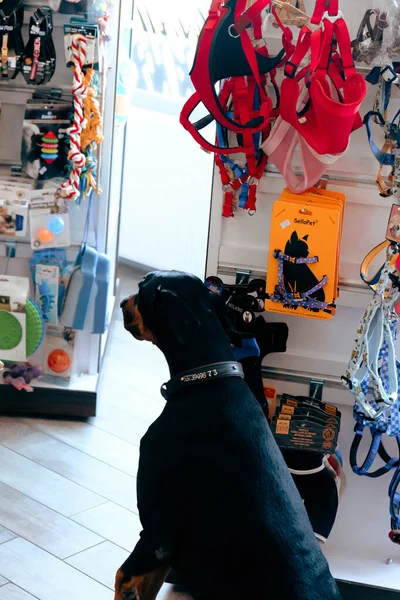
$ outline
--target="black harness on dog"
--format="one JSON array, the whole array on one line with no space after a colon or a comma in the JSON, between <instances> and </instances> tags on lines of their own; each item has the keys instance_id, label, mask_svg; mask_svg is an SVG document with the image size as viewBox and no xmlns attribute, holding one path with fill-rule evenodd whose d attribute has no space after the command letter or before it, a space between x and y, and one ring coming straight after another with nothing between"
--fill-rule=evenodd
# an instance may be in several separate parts
<instances>
[{"instance_id":1,"label":"black harness on dog","mask_svg":"<svg viewBox=\"0 0 400 600\"><path fill-rule=\"evenodd\" d=\"M169 400L170 396L183 389L189 386L212 380L230 377L239 377L243 379L244 375L242 365L237 362L229 361L206 365L180 374L172 378L169 382L165 383L161 386L161 393L165 400Z\"/></svg>"}]
</instances>

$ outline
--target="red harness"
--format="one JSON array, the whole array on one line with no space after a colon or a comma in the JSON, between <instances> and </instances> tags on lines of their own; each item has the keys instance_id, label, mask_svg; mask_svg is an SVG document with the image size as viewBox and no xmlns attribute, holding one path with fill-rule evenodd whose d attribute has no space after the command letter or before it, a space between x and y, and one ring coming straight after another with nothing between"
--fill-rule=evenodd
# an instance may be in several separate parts
<instances>
[{"instance_id":1,"label":"red harness","mask_svg":"<svg viewBox=\"0 0 400 600\"><path fill-rule=\"evenodd\" d=\"M258 0L246 11L246 0L229 0L223 4L223 0L213 0L208 17L200 35L193 67L190 75L196 91L182 109L180 121L202 148L216 154L216 164L219 170L224 192L223 217L233 216L235 195L240 206L251 213L256 211L256 192L258 183L266 168L267 157L259 148L269 134L271 119L278 115L278 106L274 107L267 93L267 79L269 78L275 90L279 105L279 90L275 81L276 67L285 62L294 49L291 29L283 27L273 8L277 23L282 29L283 49L276 57L271 58L263 41L261 11L270 4L272 0ZM205 140L200 131L214 120L217 122L217 142L214 146ZM196 123L191 123L189 119L193 111L202 102L211 114ZM223 81L220 93L216 93L215 84L219 81ZM245 159L236 163L235 154L244 155ZM252 27L253 41L250 35L248 26Z\"/></svg>"},{"instance_id":2,"label":"red harness","mask_svg":"<svg viewBox=\"0 0 400 600\"><path fill-rule=\"evenodd\" d=\"M246 0L227 0L224 5L222 0L212 0L209 14L199 38L195 59L190 76L196 91L185 104L181 112L180 121L202 148L211 152L223 152L227 154L242 152L243 144L235 148L220 148L209 143L200 135L200 130L214 120L233 133L247 133L252 134L264 130L268 125L271 114L271 104L262 81L262 75L271 72L278 66L284 63L294 50L292 43L292 32L278 20L283 32L283 49L274 59L269 56L266 47L255 48L248 29L252 24L255 40L262 43L262 25L261 12L272 0L258 0L246 11ZM227 79L246 76L253 77L259 89L261 100L259 109L251 111L247 119L238 120L227 115L215 89L215 83ZM193 124L189 119L192 113L202 101L210 115ZM247 101L247 91L243 90L236 95Z\"/></svg>"},{"instance_id":3,"label":"red harness","mask_svg":"<svg viewBox=\"0 0 400 600\"><path fill-rule=\"evenodd\" d=\"M285 66L285 77L281 89L281 117L295 128L313 149L320 154L336 154L344 152L348 145L351 132L361 126L362 121L358 111L366 94L366 84L362 75L356 73L352 56L350 36L345 21L337 10L338 0L331 0L328 15L323 18L325 4L322 0L317 3L311 23L318 23L322 20L323 28L312 31L307 25L301 30L296 49L291 59ZM298 105L300 93L299 80L306 76L309 98L300 113ZM309 65L298 74L299 64L310 49L311 55Z\"/></svg>"},{"instance_id":4,"label":"red harness","mask_svg":"<svg viewBox=\"0 0 400 600\"><path fill-rule=\"evenodd\" d=\"M256 211L256 192L259 181L263 175L269 158L261 151L260 147L270 133L270 118L262 131L252 134L246 131L238 136L233 134L217 123L217 140L220 146L224 145L223 153L215 155L215 161L219 170L224 193L224 198L222 216L227 217L234 216L234 197L238 196L240 207L252 213ZM236 77L224 82L219 98L227 113L232 108L235 120L242 122L248 121L257 110L258 88L257 83L253 77ZM246 162L244 166L239 166L232 155L226 155L225 146L229 151L229 138L234 136L241 141L240 152L245 155ZM271 98L266 98L270 108L270 117L275 117L278 113L277 107L273 108ZM275 78L275 70L269 76L279 99L279 93ZM260 76L265 90L267 85L267 75Z\"/></svg>"}]
</instances>

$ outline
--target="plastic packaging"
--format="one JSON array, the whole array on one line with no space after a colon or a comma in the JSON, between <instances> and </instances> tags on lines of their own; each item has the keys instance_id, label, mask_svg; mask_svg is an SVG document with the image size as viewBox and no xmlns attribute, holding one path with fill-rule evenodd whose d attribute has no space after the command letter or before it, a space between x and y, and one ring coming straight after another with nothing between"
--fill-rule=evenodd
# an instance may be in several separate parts
<instances>
[{"instance_id":1,"label":"plastic packaging","mask_svg":"<svg viewBox=\"0 0 400 600\"><path fill-rule=\"evenodd\" d=\"M356 36L352 42L353 50L353 57L356 62L363 62L369 65L376 66L384 66L400 59L400 4L398 0L375 0L374 4L365 12L360 23Z\"/></svg>"}]
</instances>

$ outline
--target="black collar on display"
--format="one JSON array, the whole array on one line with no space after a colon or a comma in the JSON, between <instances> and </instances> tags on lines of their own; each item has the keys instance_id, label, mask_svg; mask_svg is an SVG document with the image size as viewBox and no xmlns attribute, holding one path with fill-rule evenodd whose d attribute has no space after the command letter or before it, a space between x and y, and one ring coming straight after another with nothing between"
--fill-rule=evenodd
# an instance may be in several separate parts
<instances>
[{"instance_id":1,"label":"black collar on display","mask_svg":"<svg viewBox=\"0 0 400 600\"><path fill-rule=\"evenodd\" d=\"M244 375L242 366L239 362L230 361L210 364L182 373L172 378L169 382L165 383L161 386L161 393L165 400L169 400L170 396L192 385L212 380L220 379L228 377L239 377L243 379Z\"/></svg>"}]
</instances>

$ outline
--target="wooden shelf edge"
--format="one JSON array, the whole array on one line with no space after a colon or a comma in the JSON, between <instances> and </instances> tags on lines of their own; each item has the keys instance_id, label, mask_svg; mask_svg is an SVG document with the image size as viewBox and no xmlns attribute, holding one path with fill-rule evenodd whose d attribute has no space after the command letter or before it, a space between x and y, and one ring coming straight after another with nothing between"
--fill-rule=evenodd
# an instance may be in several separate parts
<instances>
[{"instance_id":1,"label":"wooden shelf edge","mask_svg":"<svg viewBox=\"0 0 400 600\"><path fill-rule=\"evenodd\" d=\"M51 416L54 417L88 417L96 415L96 403L97 395L96 391L87 391L41 387L37 386L32 393L17 390L11 386L1 386L0 391L0 414L15 414Z\"/></svg>"}]
</instances>

